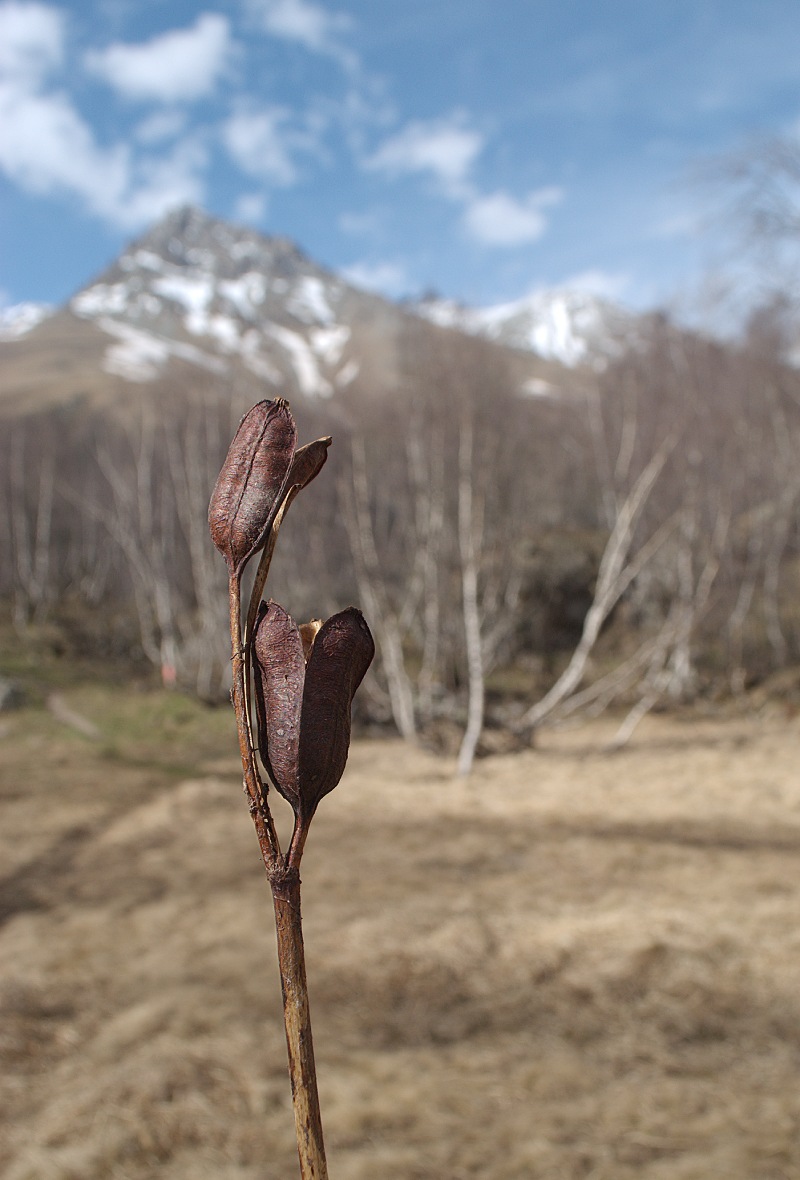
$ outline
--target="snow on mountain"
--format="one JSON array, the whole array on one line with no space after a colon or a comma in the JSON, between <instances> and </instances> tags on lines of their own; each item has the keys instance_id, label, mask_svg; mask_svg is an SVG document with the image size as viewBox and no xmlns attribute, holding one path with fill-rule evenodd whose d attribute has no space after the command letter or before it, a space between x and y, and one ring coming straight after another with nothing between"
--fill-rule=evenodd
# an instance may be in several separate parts
<instances>
[{"instance_id":1,"label":"snow on mountain","mask_svg":"<svg viewBox=\"0 0 800 1180\"><path fill-rule=\"evenodd\" d=\"M469 308L451 301L430 298L415 305L416 313L441 326L457 329L470 334L485 336L508 347L532 351L544 358L557 361L569 367L585 364L600 364L620 351L623 339L629 339L635 318L608 301L578 290L555 289L538 291L516 301L483 308Z\"/></svg>"},{"instance_id":2,"label":"snow on mountain","mask_svg":"<svg viewBox=\"0 0 800 1180\"><path fill-rule=\"evenodd\" d=\"M134 244L100 278L73 297L69 309L111 337L103 362L105 371L139 383L154 380L173 356L211 371L224 373L234 359L261 379L280 389L287 377L307 396L329 397L335 389L355 379L358 362L346 355L351 329L339 313L348 289L343 281L313 264L289 240L264 236L210 217L198 209L188 207L175 211Z\"/></svg>"},{"instance_id":3,"label":"snow on mountain","mask_svg":"<svg viewBox=\"0 0 800 1180\"><path fill-rule=\"evenodd\" d=\"M25 341L11 347L13 373L6 361L6 389L20 400L101 397L109 386L105 373L134 384L158 381L177 363L235 384L252 376L264 385L264 396L328 398L358 379L377 389L398 390L408 371L408 316L413 314L432 323L487 337L514 350L510 367L521 393L550 399L570 393L571 379L562 367L593 363L613 352L615 336L630 328L633 318L592 296L568 291L538 293L520 301L491 308L470 309L438 299L400 306L356 287L311 261L292 242L222 221L190 206L176 210L127 247L118 259L50 317L42 334L31 330L54 310L28 304L0 313L0 338Z\"/></svg>"},{"instance_id":4,"label":"snow on mountain","mask_svg":"<svg viewBox=\"0 0 800 1180\"><path fill-rule=\"evenodd\" d=\"M55 308L48 304L31 302L23 302L0 309L0 340L8 341L18 339L25 335L54 312Z\"/></svg>"}]
</instances>

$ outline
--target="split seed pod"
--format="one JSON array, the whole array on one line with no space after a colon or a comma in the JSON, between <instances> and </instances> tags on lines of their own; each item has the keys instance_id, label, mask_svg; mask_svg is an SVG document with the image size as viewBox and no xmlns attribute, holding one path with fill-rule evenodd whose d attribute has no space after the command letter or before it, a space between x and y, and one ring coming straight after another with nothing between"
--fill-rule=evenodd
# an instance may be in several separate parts
<instances>
[{"instance_id":1,"label":"split seed pod","mask_svg":"<svg viewBox=\"0 0 800 1180\"><path fill-rule=\"evenodd\" d=\"M231 573L240 574L247 561L262 546L280 504L295 451L297 433L294 420L285 399L259 402L243 417L232 441L212 494L209 509L209 523L212 539L226 560Z\"/></svg>"},{"instance_id":2,"label":"split seed pod","mask_svg":"<svg viewBox=\"0 0 800 1180\"><path fill-rule=\"evenodd\" d=\"M301 447L295 452L285 486L287 490L295 486L299 489L303 488L315 478L327 460L327 452L332 440L330 436L325 436Z\"/></svg>"},{"instance_id":3,"label":"split seed pod","mask_svg":"<svg viewBox=\"0 0 800 1180\"><path fill-rule=\"evenodd\" d=\"M326 461L330 437L321 438L295 451L297 433L295 422L285 399L258 402L242 419L232 442L213 491L209 507L209 523L212 539L226 560L231 573L240 574L246 563L264 544L270 529L282 505L293 488L301 489L314 479Z\"/></svg>"},{"instance_id":4,"label":"split seed pod","mask_svg":"<svg viewBox=\"0 0 800 1180\"><path fill-rule=\"evenodd\" d=\"M335 788L342 776L348 758L351 728L351 704L356 691L373 658L375 650L373 638L361 612L351 607L331 617L323 624L305 624L301 631L281 605L262 602L254 637L255 699L262 759L277 790L290 803L300 822L308 824L321 798Z\"/></svg>"}]
</instances>

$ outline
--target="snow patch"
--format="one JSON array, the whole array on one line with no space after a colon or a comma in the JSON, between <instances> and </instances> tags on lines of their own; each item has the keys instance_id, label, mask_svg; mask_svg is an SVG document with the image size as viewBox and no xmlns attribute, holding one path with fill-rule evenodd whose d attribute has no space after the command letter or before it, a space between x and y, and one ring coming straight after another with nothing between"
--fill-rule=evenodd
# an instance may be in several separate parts
<instances>
[{"instance_id":1,"label":"snow patch","mask_svg":"<svg viewBox=\"0 0 800 1180\"><path fill-rule=\"evenodd\" d=\"M239 327L233 319L222 314L218 314L210 317L208 325L208 332L219 344L222 348L228 351L235 351L239 349L240 343Z\"/></svg>"},{"instance_id":2,"label":"snow patch","mask_svg":"<svg viewBox=\"0 0 800 1180\"><path fill-rule=\"evenodd\" d=\"M235 280L223 280L218 285L219 293L233 304L243 318L252 319L255 315L255 309L263 303L266 297L268 285L265 275L255 271L250 271Z\"/></svg>"},{"instance_id":3,"label":"snow patch","mask_svg":"<svg viewBox=\"0 0 800 1180\"><path fill-rule=\"evenodd\" d=\"M529 300L485 309L475 313L475 323L489 338L500 340L511 337L522 347L526 347L546 357L557 359L570 366L580 363L587 351L586 330L597 326L597 316L590 322L585 313L574 315L565 298L555 297L543 306L541 301Z\"/></svg>"},{"instance_id":4,"label":"snow patch","mask_svg":"<svg viewBox=\"0 0 800 1180\"><path fill-rule=\"evenodd\" d=\"M190 277L178 275L167 275L154 281L152 285L154 290L164 297L185 307L189 313L204 312L213 297L213 282L210 276L205 274L195 277Z\"/></svg>"},{"instance_id":5,"label":"snow patch","mask_svg":"<svg viewBox=\"0 0 800 1180\"><path fill-rule=\"evenodd\" d=\"M568 289L538 290L520 300L480 309L471 309L449 300L430 300L417 306L418 314L440 326L487 337L507 346L528 350L571 367L588 362L599 363L603 357L617 353L619 333L629 327L631 317L620 308L586 291Z\"/></svg>"},{"instance_id":6,"label":"snow patch","mask_svg":"<svg viewBox=\"0 0 800 1180\"><path fill-rule=\"evenodd\" d=\"M458 328L465 331L474 330L467 327L473 312L452 300L437 300L425 301L417 306L417 312L424 318L440 327L451 328Z\"/></svg>"},{"instance_id":7,"label":"snow patch","mask_svg":"<svg viewBox=\"0 0 800 1180\"><path fill-rule=\"evenodd\" d=\"M267 356L260 351L262 341L258 332L251 328L243 337L240 343L240 352L244 365L256 375L278 386L282 380L282 375Z\"/></svg>"},{"instance_id":8,"label":"snow patch","mask_svg":"<svg viewBox=\"0 0 800 1180\"><path fill-rule=\"evenodd\" d=\"M343 388L352 383L358 375L360 371L360 365L358 361L350 358L338 373L335 378L335 383L338 388Z\"/></svg>"},{"instance_id":9,"label":"snow patch","mask_svg":"<svg viewBox=\"0 0 800 1180\"><path fill-rule=\"evenodd\" d=\"M298 319L306 323L330 324L336 319L328 302L325 286L321 279L311 276L303 276L297 282L291 296L286 303L287 310Z\"/></svg>"},{"instance_id":10,"label":"snow patch","mask_svg":"<svg viewBox=\"0 0 800 1180\"><path fill-rule=\"evenodd\" d=\"M121 376L130 381L141 382L152 380L157 376L171 355L214 372L223 373L226 367L223 361L201 351L193 346L170 340L106 317L101 317L97 322L99 327L108 334L116 338L118 342L106 349L103 368L111 374Z\"/></svg>"},{"instance_id":11,"label":"snow patch","mask_svg":"<svg viewBox=\"0 0 800 1180\"><path fill-rule=\"evenodd\" d=\"M186 253L186 258L192 264L201 267L203 267L212 272L215 270L216 258L212 250L199 247L192 247Z\"/></svg>"},{"instance_id":12,"label":"snow patch","mask_svg":"<svg viewBox=\"0 0 800 1180\"><path fill-rule=\"evenodd\" d=\"M258 255L259 250L258 244L251 240L244 240L232 243L229 250L231 257L237 260L246 257Z\"/></svg>"},{"instance_id":13,"label":"snow patch","mask_svg":"<svg viewBox=\"0 0 800 1180\"><path fill-rule=\"evenodd\" d=\"M329 397L333 391L331 385L320 373L316 359L305 339L297 333L275 324L268 324L267 330L289 355L301 392L307 396Z\"/></svg>"},{"instance_id":14,"label":"snow patch","mask_svg":"<svg viewBox=\"0 0 800 1180\"><path fill-rule=\"evenodd\" d=\"M347 325L334 325L330 327L315 329L309 333L312 350L327 364L333 366L339 363L345 346L350 339L351 331Z\"/></svg>"},{"instance_id":15,"label":"snow patch","mask_svg":"<svg viewBox=\"0 0 800 1180\"><path fill-rule=\"evenodd\" d=\"M70 306L74 313L83 318L91 318L97 316L119 314L127 309L129 296L129 288L125 282L111 284L99 283L87 289L73 297Z\"/></svg>"},{"instance_id":16,"label":"snow patch","mask_svg":"<svg viewBox=\"0 0 800 1180\"><path fill-rule=\"evenodd\" d=\"M580 364L586 358L592 337L599 338L603 332L603 321L599 304L592 297L565 292L533 295L523 300L473 312L476 329L493 339L530 349L545 357L556 359L569 366Z\"/></svg>"},{"instance_id":17,"label":"snow patch","mask_svg":"<svg viewBox=\"0 0 800 1180\"><path fill-rule=\"evenodd\" d=\"M165 265L164 259L159 255L153 252L142 249L139 249L134 256L134 263L140 267L156 272L163 272Z\"/></svg>"},{"instance_id":18,"label":"snow patch","mask_svg":"<svg viewBox=\"0 0 800 1180\"><path fill-rule=\"evenodd\" d=\"M192 310L185 318L184 324L188 331L194 335L210 337L221 347L227 351L236 351L240 348L239 327L235 320L223 314L209 315L205 309Z\"/></svg>"},{"instance_id":19,"label":"snow patch","mask_svg":"<svg viewBox=\"0 0 800 1180\"><path fill-rule=\"evenodd\" d=\"M150 381L157 377L169 357L169 348L167 342L144 331L120 324L115 321L100 321L99 327L110 334L119 336L119 342L109 346L106 350L103 362L103 369L109 374L122 377L127 380L139 383Z\"/></svg>"},{"instance_id":20,"label":"snow patch","mask_svg":"<svg viewBox=\"0 0 800 1180\"><path fill-rule=\"evenodd\" d=\"M45 319L52 315L55 309L51 305L31 302L23 302L0 309L0 340L9 341L19 339L34 328Z\"/></svg>"}]
</instances>

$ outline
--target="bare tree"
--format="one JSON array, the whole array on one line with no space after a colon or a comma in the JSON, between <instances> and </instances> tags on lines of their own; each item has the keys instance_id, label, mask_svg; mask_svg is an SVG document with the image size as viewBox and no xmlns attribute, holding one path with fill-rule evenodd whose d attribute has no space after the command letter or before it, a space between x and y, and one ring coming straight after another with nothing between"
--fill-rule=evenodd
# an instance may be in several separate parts
<instances>
[{"instance_id":1,"label":"bare tree","mask_svg":"<svg viewBox=\"0 0 800 1180\"><path fill-rule=\"evenodd\" d=\"M394 604L382 567L376 544L371 508L364 437L355 433L351 440L351 482L344 494L348 505L347 521L360 595L373 621L380 661L385 677L394 721L401 736L412 741L417 733L413 690L404 655L403 609Z\"/></svg>"},{"instance_id":2,"label":"bare tree","mask_svg":"<svg viewBox=\"0 0 800 1180\"><path fill-rule=\"evenodd\" d=\"M580 640L563 672L542 699L526 711L514 727L520 732L532 734L538 726L575 692L583 680L589 659L605 622L628 588L663 544L675 523L670 519L652 532L635 551L633 545L637 527L658 479L675 444L675 439L668 439L652 457L617 510L617 515L602 557L593 599L585 618Z\"/></svg>"},{"instance_id":3,"label":"bare tree","mask_svg":"<svg viewBox=\"0 0 800 1180\"><path fill-rule=\"evenodd\" d=\"M193 679L196 691L205 698L215 697L221 688L228 688L228 659L225 638L225 576L208 542L204 513L224 448L225 435L217 404L208 400L193 406L192 414L180 417L168 415L164 423L164 434L176 514L186 546L191 592L186 594L180 620L182 660Z\"/></svg>"},{"instance_id":4,"label":"bare tree","mask_svg":"<svg viewBox=\"0 0 800 1180\"><path fill-rule=\"evenodd\" d=\"M177 678L179 609L171 569L176 560L175 521L165 502L165 480L159 477L157 458L158 425L151 407L144 407L138 421L125 423L114 445L108 433L98 436L95 458L106 481L107 495L91 509L103 522L127 561L143 650L150 662L159 668L165 686L174 685Z\"/></svg>"},{"instance_id":5,"label":"bare tree","mask_svg":"<svg viewBox=\"0 0 800 1180\"><path fill-rule=\"evenodd\" d=\"M55 458L53 437L50 431L36 432L36 442L24 420L12 429L13 439L10 451L9 491L12 552L15 572L14 615L15 625L22 630L31 619L40 622L45 617L53 591L52 564L54 495L55 491Z\"/></svg>"},{"instance_id":6,"label":"bare tree","mask_svg":"<svg viewBox=\"0 0 800 1180\"><path fill-rule=\"evenodd\" d=\"M460 423L459 438L458 498L458 533L468 689L467 721L458 756L458 774L469 775L484 722L485 708L485 674L478 581L478 558L483 522L483 512L475 513L473 482L474 478L474 451L473 424L468 417Z\"/></svg>"}]
</instances>

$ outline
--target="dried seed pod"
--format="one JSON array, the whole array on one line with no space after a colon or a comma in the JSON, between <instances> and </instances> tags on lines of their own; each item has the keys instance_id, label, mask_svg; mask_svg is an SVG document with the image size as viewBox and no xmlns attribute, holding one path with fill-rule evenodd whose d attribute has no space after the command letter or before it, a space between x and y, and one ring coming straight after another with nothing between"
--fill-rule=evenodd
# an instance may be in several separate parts
<instances>
[{"instance_id":1,"label":"dried seed pod","mask_svg":"<svg viewBox=\"0 0 800 1180\"><path fill-rule=\"evenodd\" d=\"M261 757L271 780L280 794L289 802L296 814L300 809L300 795L298 783L299 748L301 725L301 713L305 672L305 661L300 630L282 606L272 602L261 605L254 635L254 660L255 699Z\"/></svg>"},{"instance_id":2,"label":"dried seed pod","mask_svg":"<svg viewBox=\"0 0 800 1180\"><path fill-rule=\"evenodd\" d=\"M287 487L296 486L303 488L309 484L319 473L326 461L328 449L333 441L329 435L302 446L295 452L287 482Z\"/></svg>"},{"instance_id":3,"label":"dried seed pod","mask_svg":"<svg viewBox=\"0 0 800 1180\"><path fill-rule=\"evenodd\" d=\"M353 698L374 656L374 642L367 623L360 611L351 607L329 618L322 626L316 636L306 669L301 719L301 735L299 753L299 783L303 810L310 819L322 797L334 789L342 777L348 756L351 732L351 707Z\"/></svg>"},{"instance_id":4,"label":"dried seed pod","mask_svg":"<svg viewBox=\"0 0 800 1180\"><path fill-rule=\"evenodd\" d=\"M284 399L258 402L241 420L213 490L209 508L209 523L212 540L227 561L231 573L240 574L247 561L262 546L282 499L294 458L297 432L289 406Z\"/></svg>"},{"instance_id":5,"label":"dried seed pod","mask_svg":"<svg viewBox=\"0 0 800 1180\"><path fill-rule=\"evenodd\" d=\"M320 626L317 621L298 628L283 609L274 602L261 606L254 636L257 711L262 759L277 790L290 802L297 816L306 823L311 819L321 798L339 783L347 761L351 730L351 705L355 693L374 656L374 641L361 612L352 607L335 615ZM303 646L311 650L305 662Z\"/></svg>"}]
</instances>

